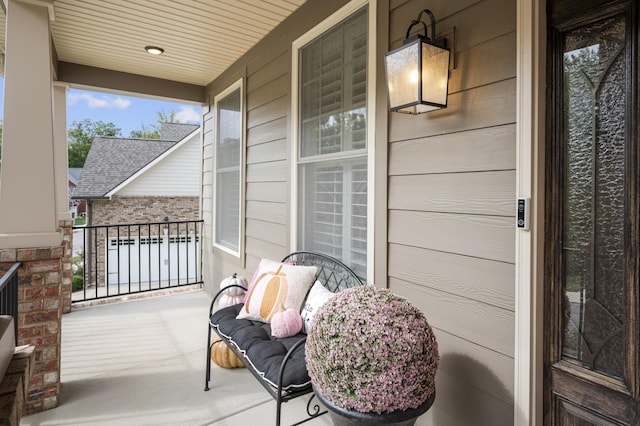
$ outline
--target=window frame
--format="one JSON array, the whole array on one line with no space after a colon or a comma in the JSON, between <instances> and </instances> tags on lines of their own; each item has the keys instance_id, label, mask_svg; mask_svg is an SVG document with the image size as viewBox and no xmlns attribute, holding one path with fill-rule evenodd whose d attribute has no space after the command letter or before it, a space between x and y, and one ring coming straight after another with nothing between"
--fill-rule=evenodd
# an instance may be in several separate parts
<instances>
[{"instance_id":1,"label":"window frame","mask_svg":"<svg viewBox=\"0 0 640 426\"><path fill-rule=\"evenodd\" d=\"M373 282L374 276L375 243L374 236L375 220L374 216L375 196L375 128L376 106L376 73L377 69L376 58L377 34L376 22L377 10L377 0L353 0L298 38L292 44L291 113L291 172L290 192L291 196L290 213L290 240L291 252L301 249L298 242L301 226L298 222L298 216L299 210L302 206L299 199L299 165L314 162L320 157L324 160L346 159L352 157L360 157L363 150L348 151L335 154L316 155L300 158L299 145L300 141L299 134L301 121L299 112L300 52L304 47L362 9L368 7L368 18L367 31L368 43L367 47L366 112L367 123L366 128L367 142L366 146L367 178L367 264L366 282Z\"/></svg>"},{"instance_id":2,"label":"window frame","mask_svg":"<svg viewBox=\"0 0 640 426\"><path fill-rule=\"evenodd\" d=\"M214 131L212 169L212 243L213 247L222 250L241 261L241 256L244 251L244 237L245 231L244 227L245 189L246 149L246 110L244 81L244 77L234 82L221 92L214 97L213 110ZM238 210L238 233L237 250L226 246L224 244L217 242L217 230L218 191L217 187L218 183L218 169L217 160L219 141L219 103L234 93L234 92L239 89L240 105L240 133L239 178L239 191L238 195L239 199Z\"/></svg>"}]
</instances>

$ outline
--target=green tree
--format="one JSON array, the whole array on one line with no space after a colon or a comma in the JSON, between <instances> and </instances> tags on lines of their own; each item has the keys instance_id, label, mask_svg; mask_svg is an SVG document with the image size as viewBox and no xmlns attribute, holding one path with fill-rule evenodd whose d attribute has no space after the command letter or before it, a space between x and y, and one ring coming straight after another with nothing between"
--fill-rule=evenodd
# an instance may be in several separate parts
<instances>
[{"instance_id":1,"label":"green tree","mask_svg":"<svg viewBox=\"0 0 640 426\"><path fill-rule=\"evenodd\" d=\"M158 111L157 113L157 117L156 121L158 126L162 123L164 122L173 123L180 123L180 121L176 118L177 114L175 110L170 110L168 113L163 111Z\"/></svg>"},{"instance_id":2,"label":"green tree","mask_svg":"<svg viewBox=\"0 0 640 426\"><path fill-rule=\"evenodd\" d=\"M68 166L80 168L83 166L92 143L95 137L100 136L106 136L113 137L120 136L121 129L117 127L111 122L107 123L100 121L93 121L89 119L85 119L80 121L74 121L68 131Z\"/></svg>"},{"instance_id":3,"label":"green tree","mask_svg":"<svg viewBox=\"0 0 640 426\"><path fill-rule=\"evenodd\" d=\"M144 122L141 122L141 130L134 130L130 132L130 138L145 139L160 139L159 129L155 126L151 126L151 129L147 127Z\"/></svg>"},{"instance_id":4,"label":"green tree","mask_svg":"<svg viewBox=\"0 0 640 426\"><path fill-rule=\"evenodd\" d=\"M160 139L160 134L161 124L166 122L171 123L181 123L177 118L177 114L175 110L171 110L167 112L163 111L157 111L157 115L156 122L148 127L146 126L144 122L141 122L141 130L135 130L130 132L130 138L153 139Z\"/></svg>"}]
</instances>

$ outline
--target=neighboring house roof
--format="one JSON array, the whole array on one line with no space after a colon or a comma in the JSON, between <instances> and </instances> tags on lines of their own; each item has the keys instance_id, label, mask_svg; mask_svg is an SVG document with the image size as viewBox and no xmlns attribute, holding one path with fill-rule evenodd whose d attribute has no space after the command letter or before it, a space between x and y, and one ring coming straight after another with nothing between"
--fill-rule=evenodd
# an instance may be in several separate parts
<instances>
[{"instance_id":1,"label":"neighboring house roof","mask_svg":"<svg viewBox=\"0 0 640 426\"><path fill-rule=\"evenodd\" d=\"M96 137L88 154L72 199L85 199L108 198L111 191L145 168L174 147L200 127L199 125L171 123L162 123L161 132L162 136L170 139L136 139L105 137ZM177 137L181 138L177 140L173 140Z\"/></svg>"},{"instance_id":2,"label":"neighboring house roof","mask_svg":"<svg viewBox=\"0 0 640 426\"><path fill-rule=\"evenodd\" d=\"M68 179L72 184L77 185L78 182L82 171L82 168L68 168Z\"/></svg>"},{"instance_id":3,"label":"neighboring house roof","mask_svg":"<svg viewBox=\"0 0 640 426\"><path fill-rule=\"evenodd\" d=\"M160 129L160 139L168 141L179 141L183 139L194 131L199 128L199 125L195 124L171 123L163 122Z\"/></svg>"},{"instance_id":4,"label":"neighboring house roof","mask_svg":"<svg viewBox=\"0 0 640 426\"><path fill-rule=\"evenodd\" d=\"M200 168L198 167L201 157L200 132L199 127L153 160L117 186L104 195L110 197L117 194L140 196L157 195L155 196L168 195L194 196L200 193Z\"/></svg>"},{"instance_id":5,"label":"neighboring house roof","mask_svg":"<svg viewBox=\"0 0 640 426\"><path fill-rule=\"evenodd\" d=\"M74 192L73 198L104 198L108 192L167 150L178 142L172 141L96 137L87 156L78 184Z\"/></svg>"}]
</instances>

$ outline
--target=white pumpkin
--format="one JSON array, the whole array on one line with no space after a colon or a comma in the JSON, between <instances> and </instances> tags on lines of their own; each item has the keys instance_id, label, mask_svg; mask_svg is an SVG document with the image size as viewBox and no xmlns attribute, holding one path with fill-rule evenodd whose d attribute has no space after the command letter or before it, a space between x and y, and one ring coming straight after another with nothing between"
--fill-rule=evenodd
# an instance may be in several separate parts
<instances>
[{"instance_id":1,"label":"white pumpkin","mask_svg":"<svg viewBox=\"0 0 640 426\"><path fill-rule=\"evenodd\" d=\"M239 295L233 295L227 294L225 293L220 296L218 304L219 308L222 308L238 304L243 302L244 297L244 293Z\"/></svg>"},{"instance_id":2,"label":"white pumpkin","mask_svg":"<svg viewBox=\"0 0 640 426\"><path fill-rule=\"evenodd\" d=\"M239 285L245 288L248 288L247 280L244 278L234 273L233 276L223 279L220 284L220 289L224 289L226 287L230 285ZM225 291L225 294L231 295L233 296L244 295L245 291L241 288L237 287L231 287Z\"/></svg>"}]
</instances>

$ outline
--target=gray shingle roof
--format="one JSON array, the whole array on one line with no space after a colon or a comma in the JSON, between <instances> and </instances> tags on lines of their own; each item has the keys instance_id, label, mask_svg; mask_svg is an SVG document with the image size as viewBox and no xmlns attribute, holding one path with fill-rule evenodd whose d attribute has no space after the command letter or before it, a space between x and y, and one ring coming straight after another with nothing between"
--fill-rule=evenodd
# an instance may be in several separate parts
<instances>
[{"instance_id":1,"label":"gray shingle roof","mask_svg":"<svg viewBox=\"0 0 640 426\"><path fill-rule=\"evenodd\" d=\"M82 170L82 168L68 168L68 180L72 182L73 184L77 184Z\"/></svg>"},{"instance_id":2,"label":"gray shingle roof","mask_svg":"<svg viewBox=\"0 0 640 426\"><path fill-rule=\"evenodd\" d=\"M177 141L137 139L130 139L103 137L96 137L87 156L79 181L72 197L78 199L102 198L111 190L127 179L177 143Z\"/></svg>"},{"instance_id":3,"label":"gray shingle roof","mask_svg":"<svg viewBox=\"0 0 640 426\"><path fill-rule=\"evenodd\" d=\"M160 139L170 141L179 141L187 136L197 129L200 125L195 124L171 123L163 122L160 129Z\"/></svg>"}]
</instances>

